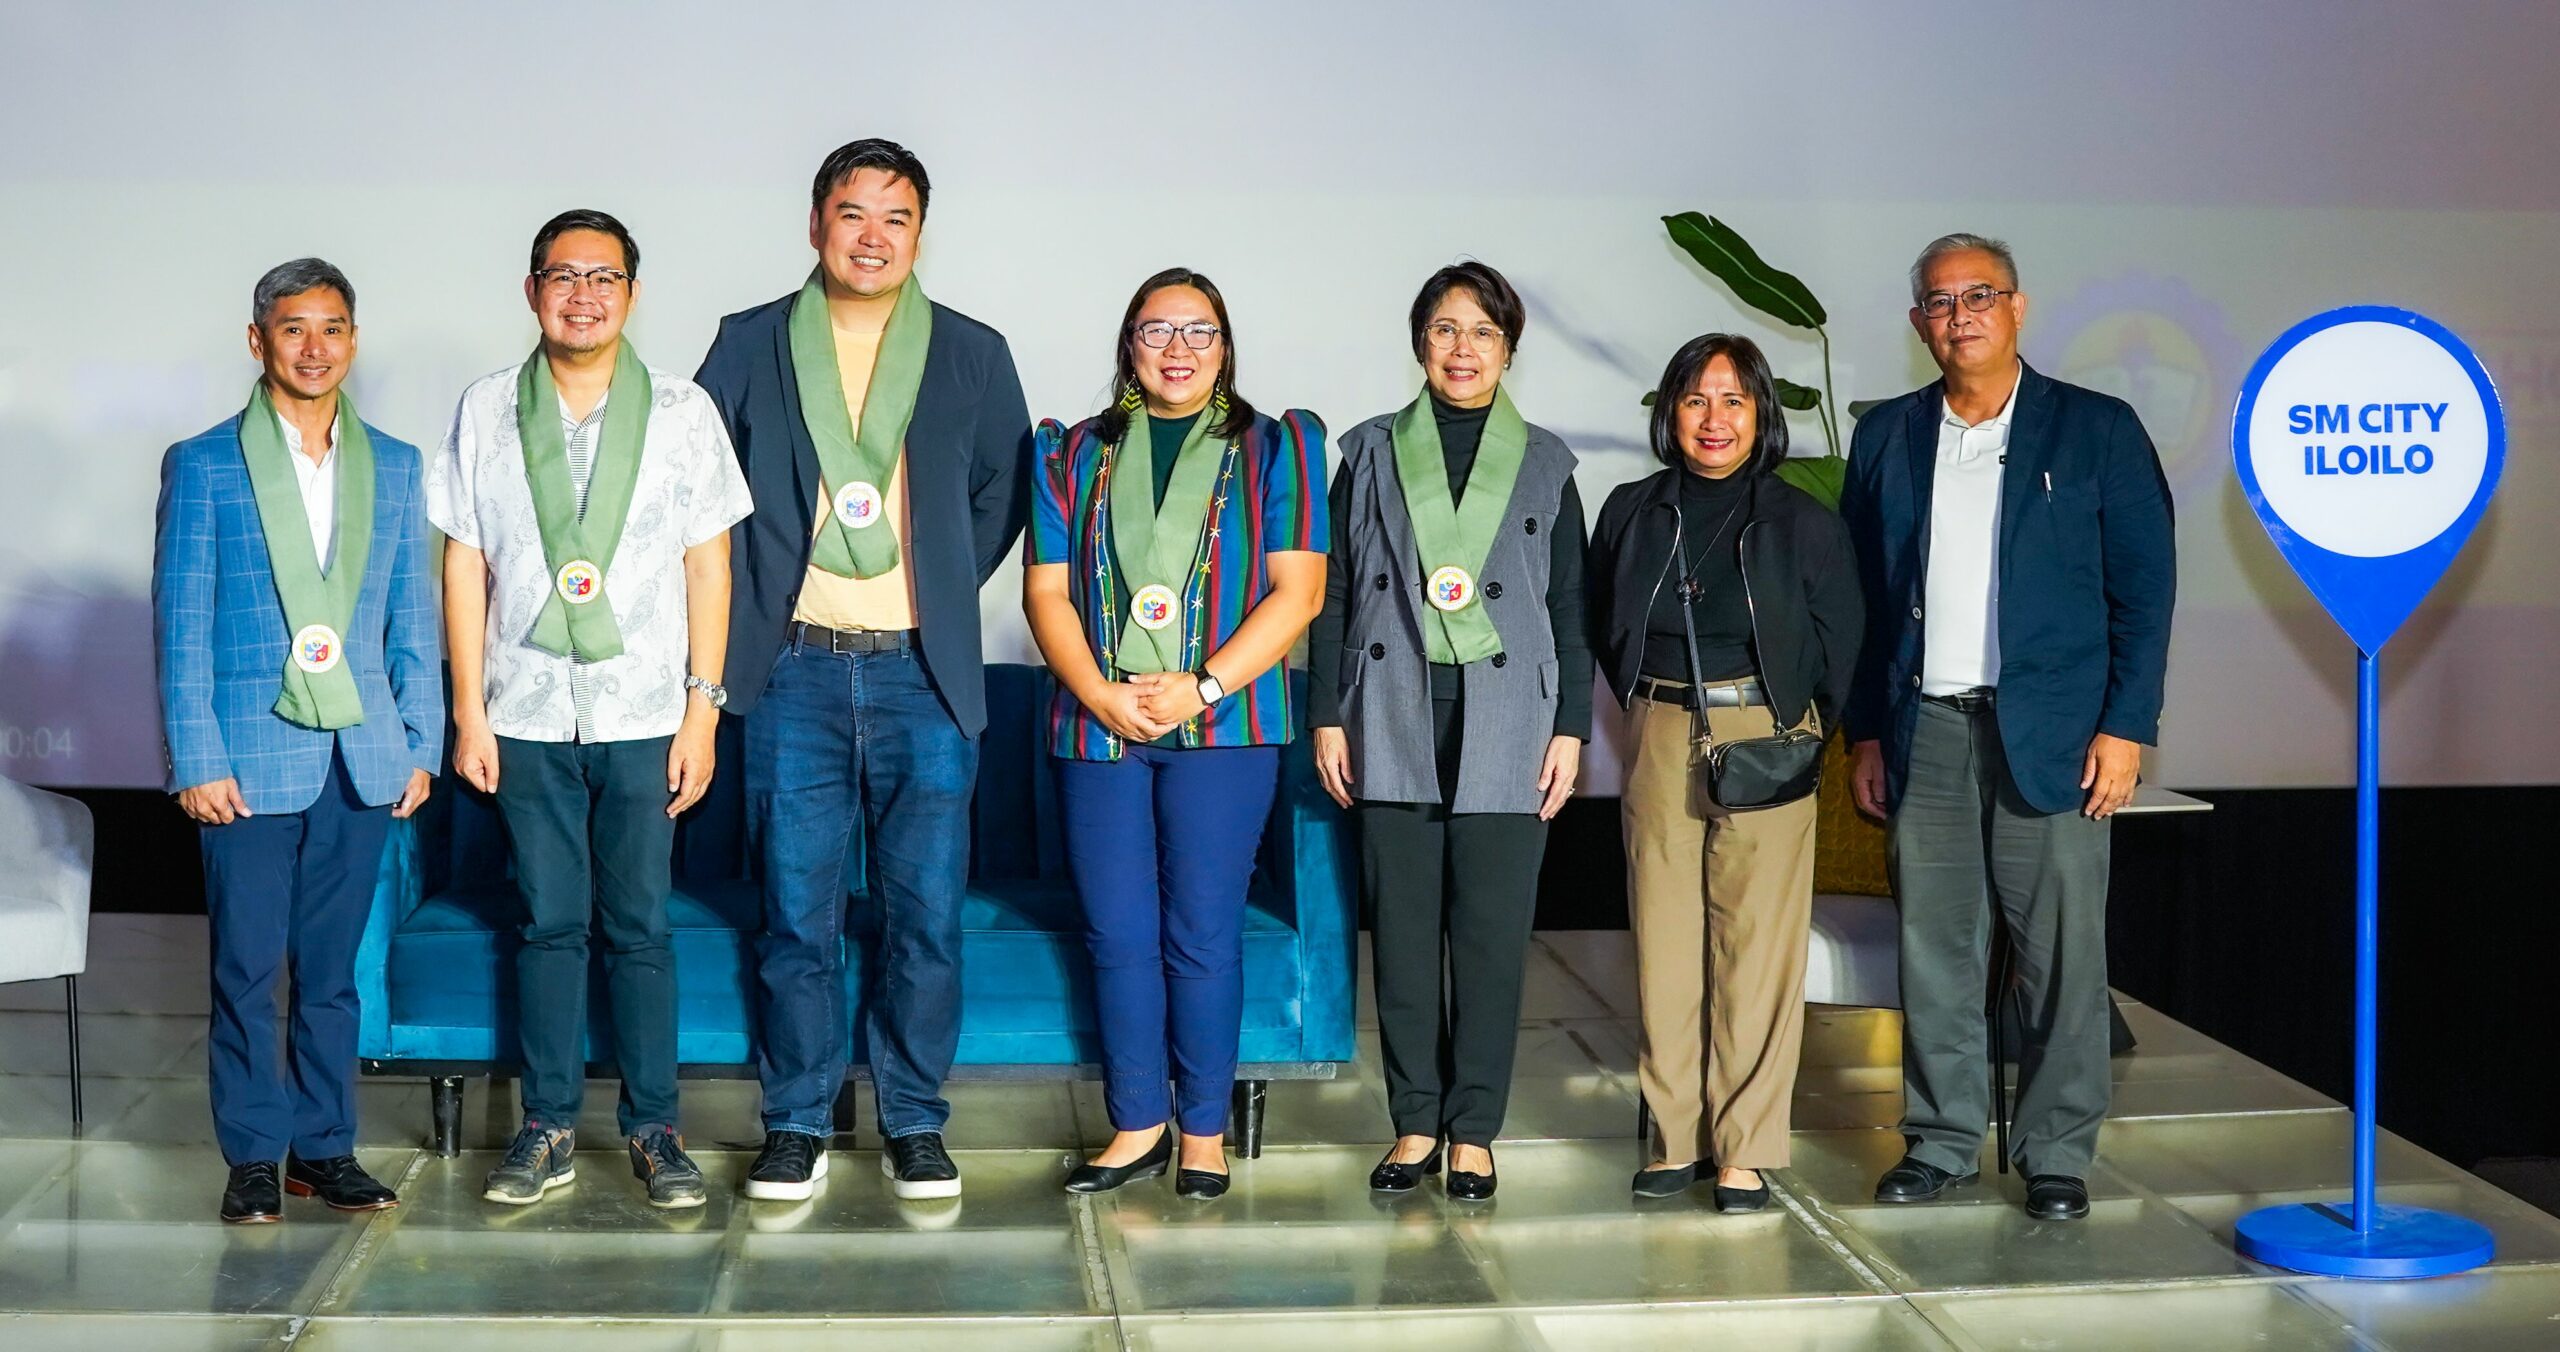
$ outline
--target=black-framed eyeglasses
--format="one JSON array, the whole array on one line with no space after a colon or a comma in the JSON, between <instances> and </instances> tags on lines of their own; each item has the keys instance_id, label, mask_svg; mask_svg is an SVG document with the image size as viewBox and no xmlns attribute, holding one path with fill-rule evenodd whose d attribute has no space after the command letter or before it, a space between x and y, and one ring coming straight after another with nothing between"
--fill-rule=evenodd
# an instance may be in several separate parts
<instances>
[{"instance_id":1,"label":"black-framed eyeglasses","mask_svg":"<svg viewBox=\"0 0 2560 1352\"><path fill-rule=\"evenodd\" d=\"M1499 327L1488 324L1462 326L1447 320L1438 320L1425 326L1424 335L1429 347L1443 352L1453 350L1461 334L1467 337L1473 350L1480 352L1488 351L1507 340L1507 334Z\"/></svg>"},{"instance_id":2,"label":"black-framed eyeglasses","mask_svg":"<svg viewBox=\"0 0 2560 1352\"><path fill-rule=\"evenodd\" d=\"M1166 321L1149 321L1136 324L1133 331L1140 342L1150 349L1161 350L1168 347L1178 333L1188 349L1195 352L1205 352L1216 344L1222 332L1218 325L1205 322L1196 322L1178 326Z\"/></svg>"},{"instance_id":3,"label":"black-framed eyeglasses","mask_svg":"<svg viewBox=\"0 0 2560 1352\"><path fill-rule=\"evenodd\" d=\"M573 294L583 282L599 292L619 291L630 282L630 275L622 269L609 267L581 270L563 265L537 271L532 275L542 283L545 290L556 295Z\"/></svg>"},{"instance_id":4,"label":"black-framed eyeglasses","mask_svg":"<svg viewBox=\"0 0 2560 1352\"><path fill-rule=\"evenodd\" d=\"M1952 314L1959 298L1967 311L1978 313L1989 310L1999 298L2015 294L2014 289L2000 289L1978 284L1957 293L1936 292L1922 298L1918 306L1925 317L1943 318Z\"/></svg>"}]
</instances>

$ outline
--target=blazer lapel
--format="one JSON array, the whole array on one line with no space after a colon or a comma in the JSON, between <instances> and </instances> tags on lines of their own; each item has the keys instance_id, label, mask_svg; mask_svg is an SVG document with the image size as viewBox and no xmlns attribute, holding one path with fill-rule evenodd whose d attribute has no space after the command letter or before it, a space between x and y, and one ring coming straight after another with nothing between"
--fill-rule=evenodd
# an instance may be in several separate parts
<instances>
[{"instance_id":1,"label":"blazer lapel","mask_svg":"<svg viewBox=\"0 0 2560 1352\"><path fill-rule=\"evenodd\" d=\"M808 432L797 388L797 377L790 350L789 331L789 312L787 304L771 328L781 402L786 415L785 437L792 461L792 475L798 522L814 522L818 487L821 479L814 444Z\"/></svg>"},{"instance_id":2,"label":"blazer lapel","mask_svg":"<svg viewBox=\"0 0 2560 1352\"><path fill-rule=\"evenodd\" d=\"M916 406L911 417L904 448L911 531L915 521L932 509L927 505L951 500L944 479L953 472L965 473L967 436L942 436L948 411L939 396L952 374L946 369L948 349L941 340L941 333L956 321L945 311L937 315L934 336L930 338ZM961 464L954 464L951 457L936 454L933 448L947 444L962 447Z\"/></svg>"},{"instance_id":3,"label":"blazer lapel","mask_svg":"<svg viewBox=\"0 0 2560 1352\"><path fill-rule=\"evenodd\" d=\"M1921 391L1906 416L1904 453L1911 483L1912 520L1918 566L1914 574L1915 584L1925 586L1933 510L1934 474L1937 450L1937 430L1943 419L1944 385L1942 380Z\"/></svg>"},{"instance_id":4,"label":"blazer lapel","mask_svg":"<svg viewBox=\"0 0 2560 1352\"><path fill-rule=\"evenodd\" d=\"M2019 386L2005 453L1998 533L1998 569L2004 582L2015 534L2034 494L2047 488L2045 477L2052 463L2053 409L2053 382L2022 362Z\"/></svg>"}]
</instances>

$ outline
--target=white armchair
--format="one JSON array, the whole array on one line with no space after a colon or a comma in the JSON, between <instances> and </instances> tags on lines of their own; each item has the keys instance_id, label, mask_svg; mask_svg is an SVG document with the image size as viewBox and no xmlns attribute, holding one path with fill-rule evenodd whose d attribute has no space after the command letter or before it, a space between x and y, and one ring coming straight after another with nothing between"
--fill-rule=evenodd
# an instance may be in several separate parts
<instances>
[{"instance_id":1,"label":"white armchair","mask_svg":"<svg viewBox=\"0 0 2560 1352\"><path fill-rule=\"evenodd\" d=\"M71 1101L75 1128L82 1122L82 1105L76 977L86 969L95 827L90 809L77 801L0 778L0 984L58 978L65 982L70 1055Z\"/></svg>"}]
</instances>

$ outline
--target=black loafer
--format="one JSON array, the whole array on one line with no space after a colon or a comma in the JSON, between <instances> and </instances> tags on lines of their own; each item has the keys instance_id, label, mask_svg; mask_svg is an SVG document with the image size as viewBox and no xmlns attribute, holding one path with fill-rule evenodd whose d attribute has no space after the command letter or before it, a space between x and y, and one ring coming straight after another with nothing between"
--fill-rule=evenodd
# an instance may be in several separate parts
<instances>
[{"instance_id":1,"label":"black loafer","mask_svg":"<svg viewBox=\"0 0 2560 1352\"><path fill-rule=\"evenodd\" d=\"M2089 1196L2083 1180L2074 1176L2045 1174L2029 1176L2026 1185L2025 1211L2030 1217L2041 1220L2064 1221L2086 1218L2090 1210Z\"/></svg>"},{"instance_id":2,"label":"black loafer","mask_svg":"<svg viewBox=\"0 0 2560 1352\"><path fill-rule=\"evenodd\" d=\"M1907 1155L1880 1178L1875 1191L1875 1201L1882 1203L1916 1203L1936 1200L1948 1187L1968 1185L1978 1180L1978 1172L1956 1175Z\"/></svg>"},{"instance_id":3,"label":"black loafer","mask_svg":"<svg viewBox=\"0 0 2560 1352\"><path fill-rule=\"evenodd\" d=\"M1719 1183L1713 1189L1714 1208L1721 1213L1744 1213L1761 1211L1769 1205L1771 1192L1764 1179L1760 1186L1748 1189L1728 1187Z\"/></svg>"},{"instance_id":4,"label":"black loafer","mask_svg":"<svg viewBox=\"0 0 2560 1352\"><path fill-rule=\"evenodd\" d=\"M370 1176L351 1154L308 1161L288 1154L284 1168L283 1189L294 1196L316 1198L332 1209L349 1212L381 1211L397 1207L399 1199L393 1191Z\"/></svg>"},{"instance_id":5,"label":"black loafer","mask_svg":"<svg viewBox=\"0 0 2560 1352\"><path fill-rule=\"evenodd\" d=\"M1648 1168L1635 1173L1631 1186L1636 1197L1650 1198L1667 1198L1685 1193L1697 1182L1698 1166L1693 1163L1673 1168Z\"/></svg>"},{"instance_id":6,"label":"black loafer","mask_svg":"<svg viewBox=\"0 0 2560 1352\"><path fill-rule=\"evenodd\" d=\"M1406 1163L1393 1162L1393 1147L1369 1174L1368 1185L1371 1190L1386 1193L1407 1193L1417 1188L1422 1178L1439 1173L1441 1165L1441 1151L1435 1146L1434 1150L1421 1161Z\"/></svg>"},{"instance_id":7,"label":"black loafer","mask_svg":"<svg viewBox=\"0 0 2560 1352\"><path fill-rule=\"evenodd\" d=\"M1131 1182L1159 1177L1166 1173L1174 1154L1172 1130L1168 1128L1154 1145L1142 1157L1126 1165L1112 1166L1085 1163L1073 1168L1063 1185L1068 1192L1082 1194L1109 1193Z\"/></svg>"},{"instance_id":8,"label":"black loafer","mask_svg":"<svg viewBox=\"0 0 2560 1352\"><path fill-rule=\"evenodd\" d=\"M281 1196L277 1165L270 1161L257 1161L231 1167L220 1204L220 1219L226 1224L256 1224L273 1223L281 1220Z\"/></svg>"},{"instance_id":9,"label":"black loafer","mask_svg":"<svg viewBox=\"0 0 2560 1352\"><path fill-rule=\"evenodd\" d=\"M1202 1201L1218 1199L1228 1191L1231 1180L1229 1174L1188 1168L1183 1168L1177 1173L1176 1194L1185 1199Z\"/></svg>"},{"instance_id":10,"label":"black loafer","mask_svg":"<svg viewBox=\"0 0 2560 1352\"><path fill-rule=\"evenodd\" d=\"M1480 1173L1458 1170L1452 1167L1447 1174L1444 1187L1446 1195L1453 1200L1468 1202L1490 1201L1495 1195L1497 1187L1497 1176L1491 1171Z\"/></svg>"}]
</instances>

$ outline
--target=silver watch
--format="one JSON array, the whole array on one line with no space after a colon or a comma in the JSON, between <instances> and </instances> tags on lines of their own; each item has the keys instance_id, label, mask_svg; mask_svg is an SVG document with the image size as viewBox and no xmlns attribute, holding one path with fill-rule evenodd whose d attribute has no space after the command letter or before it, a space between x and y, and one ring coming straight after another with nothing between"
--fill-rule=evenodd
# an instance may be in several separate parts
<instances>
[{"instance_id":1,"label":"silver watch","mask_svg":"<svg viewBox=\"0 0 2560 1352\"><path fill-rule=\"evenodd\" d=\"M724 708L728 698L728 692L725 686L705 679L697 675L688 674L684 682L684 688L688 691L699 689L703 692L710 706L716 710Z\"/></svg>"},{"instance_id":2,"label":"silver watch","mask_svg":"<svg viewBox=\"0 0 2560 1352\"><path fill-rule=\"evenodd\" d=\"M1226 692L1221 682L1204 667L1194 672L1199 695L1205 706L1214 706L1223 698Z\"/></svg>"}]
</instances>

